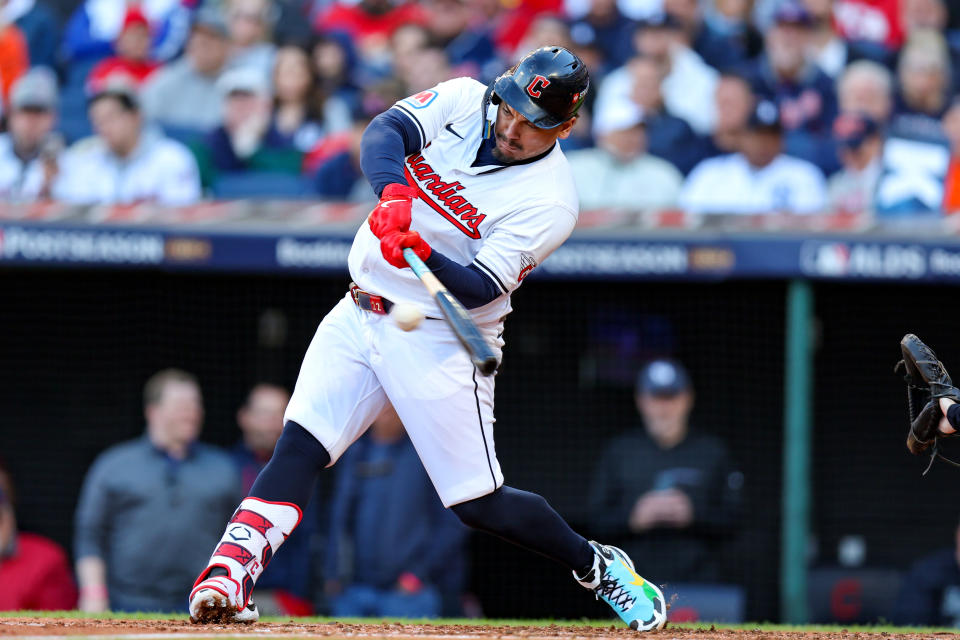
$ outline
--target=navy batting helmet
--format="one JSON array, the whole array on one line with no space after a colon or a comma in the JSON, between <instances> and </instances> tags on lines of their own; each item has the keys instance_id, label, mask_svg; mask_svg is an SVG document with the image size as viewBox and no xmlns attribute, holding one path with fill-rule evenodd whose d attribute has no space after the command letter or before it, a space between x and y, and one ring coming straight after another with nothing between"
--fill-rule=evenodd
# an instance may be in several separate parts
<instances>
[{"instance_id":1,"label":"navy batting helmet","mask_svg":"<svg viewBox=\"0 0 960 640\"><path fill-rule=\"evenodd\" d=\"M492 103L497 104L502 100L536 126L545 129L553 128L575 116L584 100L589 87L589 77L585 64L574 54L561 46L550 46L537 49L527 54L512 68L495 79L488 89Z\"/></svg>"}]
</instances>

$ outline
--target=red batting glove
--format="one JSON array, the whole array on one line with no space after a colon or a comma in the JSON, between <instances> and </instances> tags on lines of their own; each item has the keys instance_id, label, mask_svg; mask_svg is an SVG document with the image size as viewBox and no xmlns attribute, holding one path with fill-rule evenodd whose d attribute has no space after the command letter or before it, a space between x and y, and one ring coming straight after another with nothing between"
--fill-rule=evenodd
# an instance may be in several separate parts
<instances>
[{"instance_id":1,"label":"red batting glove","mask_svg":"<svg viewBox=\"0 0 960 640\"><path fill-rule=\"evenodd\" d=\"M381 240L381 251L384 258L390 264L399 269L409 267L403 255L403 248L411 248L421 260L426 261L432 253L431 247L423 240L418 232L414 231L399 232L395 231L384 236Z\"/></svg>"},{"instance_id":2,"label":"red batting glove","mask_svg":"<svg viewBox=\"0 0 960 640\"><path fill-rule=\"evenodd\" d=\"M412 200L417 197L417 192L414 188L404 184L394 183L387 185L383 190L378 204L368 217L368 222L373 233L376 237L381 239L387 234L394 231L403 232L408 231L411 223Z\"/></svg>"}]
</instances>

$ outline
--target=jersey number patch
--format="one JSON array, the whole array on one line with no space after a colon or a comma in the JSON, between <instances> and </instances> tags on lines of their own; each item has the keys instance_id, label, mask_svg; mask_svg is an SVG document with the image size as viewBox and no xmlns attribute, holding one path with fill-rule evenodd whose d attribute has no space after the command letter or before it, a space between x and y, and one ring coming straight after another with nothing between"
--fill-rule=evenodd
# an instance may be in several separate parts
<instances>
[{"instance_id":1,"label":"jersey number patch","mask_svg":"<svg viewBox=\"0 0 960 640\"><path fill-rule=\"evenodd\" d=\"M539 98L541 95L541 91L547 87L551 82L541 75L537 75L527 86L526 90L529 95L535 98Z\"/></svg>"}]
</instances>

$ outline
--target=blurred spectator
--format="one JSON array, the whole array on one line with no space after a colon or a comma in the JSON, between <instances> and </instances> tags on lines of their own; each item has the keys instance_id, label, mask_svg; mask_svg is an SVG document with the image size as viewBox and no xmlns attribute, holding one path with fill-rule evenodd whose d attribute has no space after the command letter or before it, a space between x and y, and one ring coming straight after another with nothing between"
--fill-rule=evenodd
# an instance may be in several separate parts
<instances>
[{"instance_id":1,"label":"blurred spectator","mask_svg":"<svg viewBox=\"0 0 960 640\"><path fill-rule=\"evenodd\" d=\"M838 33L849 42L863 42L882 47L894 52L901 46L903 39L903 31L901 27L901 0L836 0L834 16Z\"/></svg>"},{"instance_id":2,"label":"blurred spectator","mask_svg":"<svg viewBox=\"0 0 960 640\"><path fill-rule=\"evenodd\" d=\"M46 2L33 0L5 0L0 7L0 24L16 24L26 40L28 49L28 58L31 66L42 66L54 69L57 62L57 47L60 41L60 28L57 16Z\"/></svg>"},{"instance_id":3,"label":"blurred spectator","mask_svg":"<svg viewBox=\"0 0 960 640\"><path fill-rule=\"evenodd\" d=\"M216 83L226 65L229 49L229 36L226 23L219 11L211 8L202 8L195 14L184 56L158 70L143 87L140 97L146 117L166 127L203 132L213 130L222 121L222 97Z\"/></svg>"},{"instance_id":4,"label":"blurred spectator","mask_svg":"<svg viewBox=\"0 0 960 640\"><path fill-rule=\"evenodd\" d=\"M750 58L742 41L738 38L729 39L714 29L711 24L704 19L701 3L697 0L664 0L664 11L674 17L682 25L692 49L708 64L714 68L722 71L743 63Z\"/></svg>"},{"instance_id":5,"label":"blurred spectator","mask_svg":"<svg viewBox=\"0 0 960 640\"><path fill-rule=\"evenodd\" d=\"M18 530L15 511L14 488L10 475L4 467L0 464L0 611L32 610L69 610L75 608L77 601L77 591L67 555L61 547L51 540L39 535Z\"/></svg>"},{"instance_id":6,"label":"blurred spectator","mask_svg":"<svg viewBox=\"0 0 960 640\"><path fill-rule=\"evenodd\" d=\"M270 40L273 26L277 16L271 0L226 0L226 13L231 44L230 68L251 68L269 78L273 70L276 48Z\"/></svg>"},{"instance_id":7,"label":"blurred spectator","mask_svg":"<svg viewBox=\"0 0 960 640\"><path fill-rule=\"evenodd\" d=\"M209 558L209 551L219 538L222 521L230 517L240 496L240 480L228 454L197 441L203 421L202 397L196 378L183 371L168 368L153 375L144 386L145 436L112 446L97 457L84 480L77 508L75 527L75 552L81 597L79 607L85 611L185 611L184 593Z\"/></svg>"},{"instance_id":8,"label":"blurred spectator","mask_svg":"<svg viewBox=\"0 0 960 640\"><path fill-rule=\"evenodd\" d=\"M883 141L882 132L877 122L868 116L858 113L841 113L834 122L834 136L838 143L840 157L843 168L831 177L828 183L828 197L830 209L856 213L873 211L877 185L882 171L881 156Z\"/></svg>"},{"instance_id":9,"label":"blurred spectator","mask_svg":"<svg viewBox=\"0 0 960 640\"><path fill-rule=\"evenodd\" d=\"M333 1L316 19L315 28L320 31L340 31L348 34L356 44L362 57L373 62L383 62L388 50L388 42L394 31L402 25L410 23L425 24L427 19L426 12L418 3L405 1L395 3L388 0L360 0L358 3Z\"/></svg>"},{"instance_id":10,"label":"blurred spectator","mask_svg":"<svg viewBox=\"0 0 960 640\"><path fill-rule=\"evenodd\" d=\"M666 83L665 69L660 58L642 55L632 59L624 66L610 73L601 85L593 111L595 126L603 126L602 121L608 114L632 104L640 106L643 110L649 136L647 147L651 153L670 161L682 171L689 171L696 161L696 147L692 144L696 137L688 121L684 119L671 107L664 90ZM713 111L713 102L709 107L700 111Z\"/></svg>"},{"instance_id":11,"label":"blurred spectator","mask_svg":"<svg viewBox=\"0 0 960 640\"><path fill-rule=\"evenodd\" d=\"M569 49L573 47L569 25L558 15L547 13L548 14L537 15L530 24L529 28L511 55L511 64L518 62L528 51L548 46L562 46Z\"/></svg>"},{"instance_id":12,"label":"blurred spectator","mask_svg":"<svg viewBox=\"0 0 960 640\"><path fill-rule=\"evenodd\" d=\"M349 131L329 137L322 146L314 149L312 153L312 182L315 193L323 199L352 201L368 201L376 197L362 173L360 166L360 146L362 135L371 119L365 117L355 120Z\"/></svg>"},{"instance_id":13,"label":"blurred spectator","mask_svg":"<svg viewBox=\"0 0 960 640\"><path fill-rule=\"evenodd\" d=\"M900 0L900 14L901 26L905 36L908 41L913 34L921 30L935 30L943 33L948 25L948 13L946 3L942 0Z\"/></svg>"},{"instance_id":14,"label":"blurred spectator","mask_svg":"<svg viewBox=\"0 0 960 640\"><path fill-rule=\"evenodd\" d=\"M311 58L319 89L323 95L341 100L352 110L359 107L360 88L356 84L353 77L353 72L356 65L356 54L349 39L341 34L319 34L310 45Z\"/></svg>"},{"instance_id":15,"label":"blurred spectator","mask_svg":"<svg viewBox=\"0 0 960 640\"><path fill-rule=\"evenodd\" d=\"M755 58L763 50L763 40L758 30L751 24L750 19L751 0L714 0L705 7L703 19L712 31L724 41L738 61L746 61ZM724 67L720 71L728 71Z\"/></svg>"},{"instance_id":16,"label":"blurred spectator","mask_svg":"<svg viewBox=\"0 0 960 640\"><path fill-rule=\"evenodd\" d=\"M618 107L614 105L610 108L619 108L621 113L626 109L639 106L642 111L647 133L647 150L653 155L669 161L683 173L688 173L699 159L696 144L696 137L687 122L669 112L665 105L661 89L664 78L661 67L651 58L638 57L631 61L629 67L632 79L631 100ZM604 128L603 120L608 117L607 111L597 111L595 115L595 126Z\"/></svg>"},{"instance_id":17,"label":"blurred spectator","mask_svg":"<svg viewBox=\"0 0 960 640\"><path fill-rule=\"evenodd\" d=\"M833 0L803 0L803 7L810 14L811 26L809 44L809 52L812 60L829 78L835 78L842 72L849 60L848 43L836 33L833 20Z\"/></svg>"},{"instance_id":18,"label":"blurred spectator","mask_svg":"<svg viewBox=\"0 0 960 640\"><path fill-rule=\"evenodd\" d=\"M436 47L427 47L413 54L410 66L406 74L401 77L407 88L407 92L411 94L419 93L453 77L453 71L450 66L446 54L443 49Z\"/></svg>"},{"instance_id":19,"label":"blurred spectator","mask_svg":"<svg viewBox=\"0 0 960 640\"><path fill-rule=\"evenodd\" d=\"M311 560L311 540L318 520L317 501L313 500L303 516L301 524L284 544L283 550L274 556L258 583L257 605L261 615L309 615L313 613L311 583L313 564ZM247 495L257 476L270 459L283 428L283 416L289 397L288 391L282 387L267 383L259 383L252 387L243 405L237 412L237 422L243 438L233 447L231 454L241 478L242 495Z\"/></svg>"},{"instance_id":20,"label":"blurred spectator","mask_svg":"<svg viewBox=\"0 0 960 640\"><path fill-rule=\"evenodd\" d=\"M68 78L76 71L86 77L93 64L99 60L114 54L113 45L122 29L129 4L126 0L84 0L73 12L64 28L61 55L67 66ZM189 23L189 5L178 0L152 0L139 5L152 29L151 59L162 61L171 59L181 51L187 36L186 27Z\"/></svg>"},{"instance_id":21,"label":"blurred spectator","mask_svg":"<svg viewBox=\"0 0 960 640\"><path fill-rule=\"evenodd\" d=\"M267 79L254 68L238 68L226 72L217 83L223 97L223 123L208 136L204 144L197 150L201 173L205 184L213 184L220 173L255 170L294 174L300 173L303 154L294 147L288 137L279 132L272 122L271 114L272 98Z\"/></svg>"},{"instance_id":22,"label":"blurred spectator","mask_svg":"<svg viewBox=\"0 0 960 640\"><path fill-rule=\"evenodd\" d=\"M390 37L390 70L383 75L392 75L402 78L411 73L416 63L416 58L419 53L430 45L430 34L424 26L414 23L399 26Z\"/></svg>"},{"instance_id":23,"label":"blurred spectator","mask_svg":"<svg viewBox=\"0 0 960 640\"><path fill-rule=\"evenodd\" d=\"M837 113L836 98L833 81L815 65L806 60L812 33L812 18L803 6L788 0L776 12L774 25L765 35L765 54L746 68L755 94L760 98L770 100L778 106L785 133L785 149L788 154L813 162L827 175L839 167L834 144L830 138L832 123Z\"/></svg>"},{"instance_id":24,"label":"blurred spectator","mask_svg":"<svg viewBox=\"0 0 960 640\"><path fill-rule=\"evenodd\" d=\"M704 213L731 213L754 214L773 212L813 213L823 211L826 203L826 185L822 174L816 166L806 161L783 154L782 129L776 105L768 101L761 101L752 114L740 145L740 152L703 160L688 176L678 202L683 209Z\"/></svg>"},{"instance_id":25,"label":"blurred spectator","mask_svg":"<svg viewBox=\"0 0 960 640\"><path fill-rule=\"evenodd\" d=\"M901 582L901 587L892 616L892 624L932 627L960 627L960 544L960 526L955 530L953 545L925 555L912 564Z\"/></svg>"},{"instance_id":26,"label":"blurred spectator","mask_svg":"<svg viewBox=\"0 0 960 640\"><path fill-rule=\"evenodd\" d=\"M466 568L465 543L467 531L454 514L443 507L395 411L389 406L374 422L367 434L353 445L337 464L337 478L331 508L331 525L324 572L332 615L339 617L379 616L410 617L437 617L443 610L443 596L458 598L464 587Z\"/></svg>"},{"instance_id":27,"label":"blurred spectator","mask_svg":"<svg viewBox=\"0 0 960 640\"><path fill-rule=\"evenodd\" d=\"M948 214L960 213L960 100L955 98L944 115L942 123L943 130L950 147L950 159L944 182L943 211Z\"/></svg>"},{"instance_id":28,"label":"blurred spectator","mask_svg":"<svg viewBox=\"0 0 960 640\"><path fill-rule=\"evenodd\" d=\"M373 117L389 108L407 95L406 87L395 78L383 81L365 89L350 130L328 136L308 154L304 161L305 171L311 175L315 193L324 199L343 200L354 202L375 202L377 198L371 186L361 172L360 163L360 145L363 132Z\"/></svg>"},{"instance_id":29,"label":"blurred spectator","mask_svg":"<svg viewBox=\"0 0 960 640\"><path fill-rule=\"evenodd\" d=\"M956 28L960 7L953 3L948 4L946 0L902 0L901 5L901 16L906 40L909 41L915 33L931 30L942 34L945 38L948 50L948 56L950 63L950 85L955 88L960 88L960 32ZM955 15L952 25L950 19L951 7Z\"/></svg>"},{"instance_id":30,"label":"blurred spectator","mask_svg":"<svg viewBox=\"0 0 960 640\"><path fill-rule=\"evenodd\" d=\"M724 73L718 82L714 97L717 119L713 132L709 135L701 138L697 147L698 161L704 159L739 151L750 118L756 102L749 83L743 76L736 73Z\"/></svg>"},{"instance_id":31,"label":"blurred spectator","mask_svg":"<svg viewBox=\"0 0 960 640\"><path fill-rule=\"evenodd\" d=\"M659 64L664 74L661 89L665 106L670 113L686 121L697 134L704 135L712 129L715 121L712 99L718 77L718 72L705 63L698 54L691 49L687 34L677 20L668 14L663 14L654 17L641 24L635 31L634 42L636 50L640 55L651 58ZM612 72L600 89L599 103L605 93L610 92L614 95L621 90L617 85L620 81Z\"/></svg>"},{"instance_id":32,"label":"blurred spectator","mask_svg":"<svg viewBox=\"0 0 960 640\"><path fill-rule=\"evenodd\" d=\"M28 54L27 43L20 29L14 24L8 24L0 23L0 90L2 94L4 108L7 106L11 89L15 81L26 72L30 65Z\"/></svg>"},{"instance_id":33,"label":"blurred spectator","mask_svg":"<svg viewBox=\"0 0 960 640\"><path fill-rule=\"evenodd\" d=\"M523 0L519 2L504 2L500 0L468 0L474 13L473 22L487 26L501 58L507 59L517 53L521 41L528 33L534 21L544 14L561 15L563 7L563 0Z\"/></svg>"},{"instance_id":34,"label":"blurred spectator","mask_svg":"<svg viewBox=\"0 0 960 640\"><path fill-rule=\"evenodd\" d=\"M114 44L115 56L100 61L92 70L87 80L87 91L91 94L96 93L110 81L119 78L132 86L140 87L159 66L157 62L150 60L150 26L142 10L134 4L127 9L121 29Z\"/></svg>"},{"instance_id":35,"label":"blurred spectator","mask_svg":"<svg viewBox=\"0 0 960 640\"><path fill-rule=\"evenodd\" d=\"M589 5L586 13L570 21L570 32L572 41L577 45L595 44L602 54L602 62L604 70L622 66L631 56L633 51L632 38L633 25L621 12L615 0L593 0L586 3Z\"/></svg>"},{"instance_id":36,"label":"blurred spectator","mask_svg":"<svg viewBox=\"0 0 960 640\"><path fill-rule=\"evenodd\" d=\"M582 209L617 208L633 211L674 207L683 179L681 174L671 163L646 153L647 128L642 109L634 105L624 105L620 111L609 114L595 125L598 148L569 152L568 157L573 173Z\"/></svg>"},{"instance_id":37,"label":"blurred spectator","mask_svg":"<svg viewBox=\"0 0 960 640\"><path fill-rule=\"evenodd\" d=\"M76 204L129 204L141 202L154 202L164 205L184 205L196 202L200 197L200 183L197 165L189 150L180 143L166 137L159 131L144 124L135 90L124 84L110 84L92 97L89 106L89 115L96 135L76 142L65 153L54 186L54 198Z\"/></svg>"},{"instance_id":38,"label":"blurred spectator","mask_svg":"<svg viewBox=\"0 0 960 640\"><path fill-rule=\"evenodd\" d=\"M305 49L293 45L281 47L276 53L273 75L274 98L273 127L295 148L301 151L308 151L326 134L347 129L350 125L350 113L346 104L335 96L325 97L320 91L309 56Z\"/></svg>"},{"instance_id":39,"label":"blurred spectator","mask_svg":"<svg viewBox=\"0 0 960 640\"><path fill-rule=\"evenodd\" d=\"M242 493L247 494L260 471L272 457L276 443L283 429L283 415L289 399L289 392L281 386L267 383L258 383L251 388L243 404L237 412L237 424L241 432L242 438L233 448L233 455L241 475Z\"/></svg>"},{"instance_id":40,"label":"blurred spectator","mask_svg":"<svg viewBox=\"0 0 960 640\"><path fill-rule=\"evenodd\" d=\"M56 172L63 146L62 138L53 130L57 119L58 97L56 77L52 71L43 67L36 67L20 78L13 87L11 94L11 108L7 120L7 132L0 136L0 196L6 201L27 201L49 198L52 182Z\"/></svg>"},{"instance_id":41,"label":"blurred spectator","mask_svg":"<svg viewBox=\"0 0 960 640\"><path fill-rule=\"evenodd\" d=\"M860 112L868 115L881 126L885 126L889 123L893 107L893 80L890 71L878 63L866 60L859 60L849 64L837 79L837 89L839 108L841 112Z\"/></svg>"},{"instance_id":42,"label":"blurred spectator","mask_svg":"<svg viewBox=\"0 0 960 640\"><path fill-rule=\"evenodd\" d=\"M950 66L946 43L941 34L930 29L913 32L901 52L897 70L899 89L895 99L893 116L891 124L891 133L899 137L935 140L942 137L940 121L948 105L950 86Z\"/></svg>"},{"instance_id":43,"label":"blurred spectator","mask_svg":"<svg viewBox=\"0 0 960 640\"><path fill-rule=\"evenodd\" d=\"M449 61L457 70L456 76L469 75L485 81L492 79L490 74L495 74L503 68L497 60L496 51L490 33L489 26L472 20L472 15L468 0L430 0L423 5L427 12L426 26L428 30L433 44L443 49ZM496 65L497 71L491 70Z\"/></svg>"},{"instance_id":44,"label":"blurred spectator","mask_svg":"<svg viewBox=\"0 0 960 640\"><path fill-rule=\"evenodd\" d=\"M723 545L739 527L743 476L733 468L724 443L717 438L690 430L688 420L694 398L692 384L686 371L678 362L660 359L646 365L638 377L635 400L645 430L633 429L609 442L597 467L590 491L589 508L595 536L610 540L632 557L644 558L645 567L654 575L670 576L673 581L718 582L724 577L720 573Z\"/></svg>"}]
</instances>

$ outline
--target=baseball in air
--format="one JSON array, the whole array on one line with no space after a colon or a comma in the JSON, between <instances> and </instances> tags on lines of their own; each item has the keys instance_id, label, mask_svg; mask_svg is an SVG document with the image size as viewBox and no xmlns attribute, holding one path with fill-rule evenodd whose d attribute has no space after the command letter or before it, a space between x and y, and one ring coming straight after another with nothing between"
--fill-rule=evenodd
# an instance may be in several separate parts
<instances>
[{"instance_id":1,"label":"baseball in air","mask_svg":"<svg viewBox=\"0 0 960 640\"><path fill-rule=\"evenodd\" d=\"M415 304L402 302L394 304L389 314L398 327L405 331L410 331L417 328L424 318L424 314Z\"/></svg>"}]
</instances>

